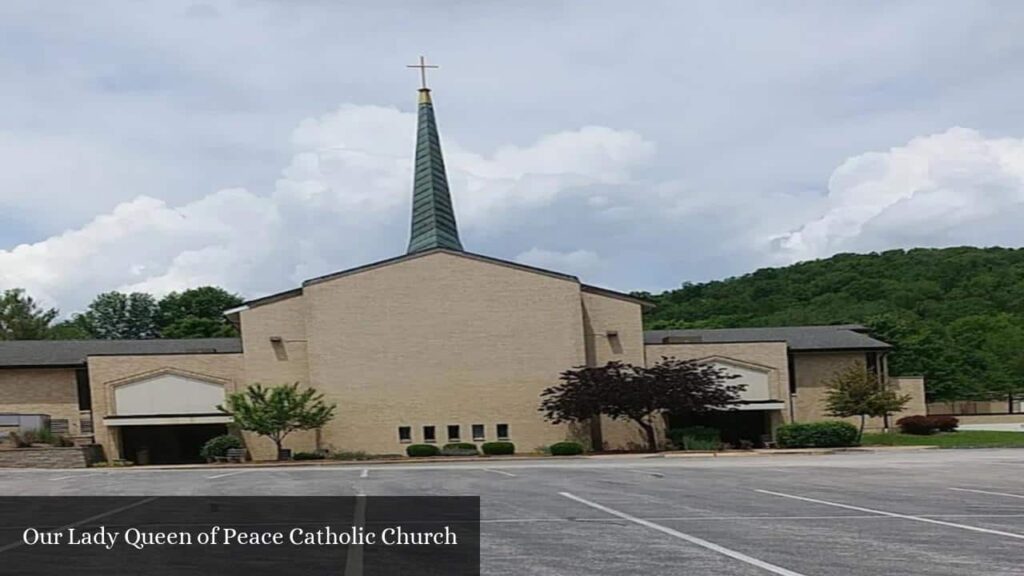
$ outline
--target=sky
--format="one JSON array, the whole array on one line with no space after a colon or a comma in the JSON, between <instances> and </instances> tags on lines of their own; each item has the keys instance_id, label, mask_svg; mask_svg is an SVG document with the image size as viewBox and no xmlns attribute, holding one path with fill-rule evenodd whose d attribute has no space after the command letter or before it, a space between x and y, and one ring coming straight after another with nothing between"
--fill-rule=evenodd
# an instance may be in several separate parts
<instances>
[{"instance_id":1,"label":"sky","mask_svg":"<svg viewBox=\"0 0 1024 576\"><path fill-rule=\"evenodd\" d=\"M111 290L163 293L213 283L251 298L295 287L301 280L405 253L408 240L418 74L407 67L421 55L441 67L429 75L463 245L470 251L578 275L585 282L619 290L661 290L837 254L913 247L1024 245L1024 6L1018 2L780 2L435 1L431 2L197 1L51 3L11 0L0 4L0 289L19 287L66 314L83 309L96 294Z\"/></svg>"}]
</instances>

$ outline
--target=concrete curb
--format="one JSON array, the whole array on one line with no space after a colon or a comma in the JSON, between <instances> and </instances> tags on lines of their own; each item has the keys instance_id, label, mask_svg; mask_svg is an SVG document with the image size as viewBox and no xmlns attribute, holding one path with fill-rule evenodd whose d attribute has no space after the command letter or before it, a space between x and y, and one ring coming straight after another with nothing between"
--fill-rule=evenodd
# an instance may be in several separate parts
<instances>
[{"instance_id":1,"label":"concrete curb","mask_svg":"<svg viewBox=\"0 0 1024 576\"><path fill-rule=\"evenodd\" d=\"M484 465L497 462L547 462L569 460L637 460L679 458L736 458L773 456L826 455L845 453L869 453L915 451L937 449L937 446L903 446L895 447L879 446L873 447L786 449L763 449L744 451L672 451L651 453L599 454L575 456L547 456L541 455L454 457L400 458L341 461L336 460L276 461L263 461L228 464L195 464L116 467L102 467L97 469L114 471L141 470L187 470L192 469L208 471L259 468L316 467L356 467L398 465L432 465L440 463L474 463Z\"/></svg>"}]
</instances>

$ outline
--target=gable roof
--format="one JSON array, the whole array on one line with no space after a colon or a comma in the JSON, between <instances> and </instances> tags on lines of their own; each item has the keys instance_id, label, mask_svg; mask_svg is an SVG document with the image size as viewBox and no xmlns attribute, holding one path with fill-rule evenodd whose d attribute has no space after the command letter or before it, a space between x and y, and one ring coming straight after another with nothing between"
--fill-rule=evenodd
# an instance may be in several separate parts
<instances>
[{"instance_id":1,"label":"gable roof","mask_svg":"<svg viewBox=\"0 0 1024 576\"><path fill-rule=\"evenodd\" d=\"M830 326L804 326L704 329L654 330L644 332L644 344L687 343L733 343L779 341L786 342L790 351L863 350L884 350L892 348L889 344L869 336L865 327L858 325L834 325Z\"/></svg>"},{"instance_id":2,"label":"gable roof","mask_svg":"<svg viewBox=\"0 0 1024 576\"><path fill-rule=\"evenodd\" d=\"M335 279L368 271L435 254L442 253L483 262L572 282L580 285L582 291L598 294L628 301L648 307L655 306L652 302L624 293L581 283L576 276L464 251L441 248L435 248L428 250L406 254L375 262L305 280L301 287L247 301L240 307L225 312L225 314L233 314L245 309L267 304L288 298L302 295L302 288Z\"/></svg>"},{"instance_id":3,"label":"gable roof","mask_svg":"<svg viewBox=\"0 0 1024 576\"><path fill-rule=\"evenodd\" d=\"M220 353L240 353L242 349L241 339L237 338L201 338L195 339L104 340L38 340L0 341L0 367L77 367L85 365L88 356L115 355L215 354Z\"/></svg>"}]
</instances>

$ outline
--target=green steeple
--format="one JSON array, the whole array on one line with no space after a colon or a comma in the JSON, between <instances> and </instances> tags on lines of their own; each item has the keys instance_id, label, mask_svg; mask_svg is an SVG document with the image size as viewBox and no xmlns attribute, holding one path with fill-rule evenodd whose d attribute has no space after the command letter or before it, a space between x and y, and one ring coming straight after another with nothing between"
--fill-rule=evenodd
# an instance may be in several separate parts
<instances>
[{"instance_id":1,"label":"green steeple","mask_svg":"<svg viewBox=\"0 0 1024 576\"><path fill-rule=\"evenodd\" d=\"M445 168L429 89L424 87L419 90L418 125L415 159L411 231L408 254L438 248L462 250L448 186Z\"/></svg>"}]
</instances>

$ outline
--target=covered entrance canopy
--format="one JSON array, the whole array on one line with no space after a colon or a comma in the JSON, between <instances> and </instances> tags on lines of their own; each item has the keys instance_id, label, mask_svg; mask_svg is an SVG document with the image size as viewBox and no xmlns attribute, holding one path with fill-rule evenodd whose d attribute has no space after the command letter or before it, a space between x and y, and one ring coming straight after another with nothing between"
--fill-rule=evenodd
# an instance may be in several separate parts
<instances>
[{"instance_id":1,"label":"covered entrance canopy","mask_svg":"<svg viewBox=\"0 0 1024 576\"><path fill-rule=\"evenodd\" d=\"M201 461L200 449L209 438L226 433L231 417L219 411L216 407L224 401L226 381L206 376L173 369L166 369L129 378L112 385L109 403L113 413L104 418L104 424L118 430L121 457L139 464L169 464Z\"/></svg>"},{"instance_id":2,"label":"covered entrance canopy","mask_svg":"<svg viewBox=\"0 0 1024 576\"><path fill-rule=\"evenodd\" d=\"M740 394L740 401L722 410L714 410L708 413L683 415L672 414L667 417L668 428L683 428L693 426L703 426L717 429L723 442L737 447L748 442L754 446L762 446L772 433L773 420L781 421L781 412L785 407L785 403L778 399L780 392L774 388L772 380L773 368L726 357L717 356L704 359L700 361L722 369L734 377L727 383L743 385L744 389Z\"/></svg>"}]
</instances>

